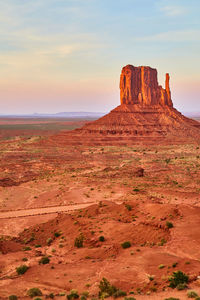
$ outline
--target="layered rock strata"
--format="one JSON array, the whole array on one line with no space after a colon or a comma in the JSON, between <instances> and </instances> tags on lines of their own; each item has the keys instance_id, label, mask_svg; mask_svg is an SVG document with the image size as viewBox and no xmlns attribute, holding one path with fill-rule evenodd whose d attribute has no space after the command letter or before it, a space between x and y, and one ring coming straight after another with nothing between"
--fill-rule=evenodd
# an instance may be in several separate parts
<instances>
[{"instance_id":1,"label":"layered rock strata","mask_svg":"<svg viewBox=\"0 0 200 300\"><path fill-rule=\"evenodd\" d=\"M169 82L170 77L168 73L166 74L165 89L158 84L157 75L157 70L146 66L135 67L131 65L127 65L122 70L120 78L120 100L121 104L106 115L95 121L85 124L82 128L74 130L70 133L64 133L60 134L60 141L65 140L65 135L71 136L75 143L101 144L102 142L111 143L128 143L128 141L149 140L147 141L163 138L167 138L173 141L188 138L196 139L200 141L200 123L184 116L173 107Z\"/></svg>"},{"instance_id":2,"label":"layered rock strata","mask_svg":"<svg viewBox=\"0 0 200 300\"><path fill-rule=\"evenodd\" d=\"M164 106L166 105L171 107L173 106L171 98L171 94L169 86L169 73L166 74L166 78L165 89L162 88L162 86L158 85L157 74L157 70L149 67L143 66L139 67L135 67L131 65L126 65L122 70L120 78L120 96L121 104L125 104L129 105L134 104L140 104L144 106L148 106L160 104L160 105Z\"/></svg>"}]
</instances>

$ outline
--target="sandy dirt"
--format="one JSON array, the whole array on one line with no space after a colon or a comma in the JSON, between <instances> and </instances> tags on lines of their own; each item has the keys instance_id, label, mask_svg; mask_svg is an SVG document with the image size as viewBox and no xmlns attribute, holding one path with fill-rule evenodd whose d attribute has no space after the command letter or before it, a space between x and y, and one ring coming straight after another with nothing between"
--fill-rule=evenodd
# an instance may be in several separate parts
<instances>
[{"instance_id":1,"label":"sandy dirt","mask_svg":"<svg viewBox=\"0 0 200 300\"><path fill-rule=\"evenodd\" d=\"M200 182L200 146L195 142L174 144L134 144L126 146L108 145L71 145L59 135L58 142L42 132L25 138L22 131L17 138L2 139L0 145L0 299L8 299L9 295L15 294L20 299L30 299L26 292L33 287L40 288L43 294L42 299L46 299L51 292L55 295L54 299L65 299L72 289L77 289L80 296L83 292L88 291L88 299L98 298L99 284L104 276L109 282L136 299L148 299L163 300L170 297L188 300L187 293L191 288L200 294L200 206L199 202ZM179 269L190 277L187 289L180 291L169 287L169 276ZM24 274L18 275L15 268L26 264L28 269ZM77 248L74 241L81 236L83 240L83 247ZM38 264L43 256L48 256L50 260L48 264ZM130 247L124 250L120 244L130 241ZM171 229L166 225L171 222ZM99 240L102 235L105 241Z\"/></svg>"},{"instance_id":2,"label":"sandy dirt","mask_svg":"<svg viewBox=\"0 0 200 300\"><path fill-rule=\"evenodd\" d=\"M83 204L67 206L62 205L62 206L45 207L29 209L23 210L24 209L19 210L3 212L0 212L0 219L14 218L32 216L37 215L50 214L63 212L72 211L77 209L81 209L87 207L91 205L91 203L87 203L89 204Z\"/></svg>"}]
</instances>

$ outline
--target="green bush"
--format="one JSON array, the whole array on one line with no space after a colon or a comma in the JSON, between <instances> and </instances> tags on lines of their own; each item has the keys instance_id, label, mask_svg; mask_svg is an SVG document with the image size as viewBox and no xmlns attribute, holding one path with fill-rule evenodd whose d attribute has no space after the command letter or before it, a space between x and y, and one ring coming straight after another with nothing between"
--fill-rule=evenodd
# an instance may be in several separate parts
<instances>
[{"instance_id":1,"label":"green bush","mask_svg":"<svg viewBox=\"0 0 200 300\"><path fill-rule=\"evenodd\" d=\"M27 246L23 248L23 251L30 251L32 249L28 246Z\"/></svg>"},{"instance_id":2,"label":"green bush","mask_svg":"<svg viewBox=\"0 0 200 300\"><path fill-rule=\"evenodd\" d=\"M198 295L194 290L190 290L190 292L189 290L187 294L188 298L194 298L198 297Z\"/></svg>"},{"instance_id":3,"label":"green bush","mask_svg":"<svg viewBox=\"0 0 200 300\"><path fill-rule=\"evenodd\" d=\"M183 290L187 288L187 284L183 283L179 283L176 288L178 289L176 290Z\"/></svg>"},{"instance_id":4,"label":"green bush","mask_svg":"<svg viewBox=\"0 0 200 300\"><path fill-rule=\"evenodd\" d=\"M132 297L125 297L124 300L136 300L136 298Z\"/></svg>"},{"instance_id":5,"label":"green bush","mask_svg":"<svg viewBox=\"0 0 200 300\"><path fill-rule=\"evenodd\" d=\"M127 295L126 292L123 291L119 289L117 289L117 290L113 295L114 298L123 297L121 296L126 296Z\"/></svg>"},{"instance_id":6,"label":"green bush","mask_svg":"<svg viewBox=\"0 0 200 300\"><path fill-rule=\"evenodd\" d=\"M78 248L82 248L83 246L84 237L81 233L79 236L75 238L74 245L74 246Z\"/></svg>"},{"instance_id":7,"label":"green bush","mask_svg":"<svg viewBox=\"0 0 200 300\"><path fill-rule=\"evenodd\" d=\"M16 268L16 270L17 274L20 275L24 274L28 269L28 266L24 265L22 265Z\"/></svg>"},{"instance_id":8,"label":"green bush","mask_svg":"<svg viewBox=\"0 0 200 300\"><path fill-rule=\"evenodd\" d=\"M89 297L89 292L87 291L83 291L82 294L82 296L87 297L85 298Z\"/></svg>"},{"instance_id":9,"label":"green bush","mask_svg":"<svg viewBox=\"0 0 200 300\"><path fill-rule=\"evenodd\" d=\"M49 293L51 294L47 295L47 298L54 299L54 297L55 297L53 293Z\"/></svg>"},{"instance_id":10,"label":"green bush","mask_svg":"<svg viewBox=\"0 0 200 300\"><path fill-rule=\"evenodd\" d=\"M115 298L119 297L126 296L126 292L123 291L117 288L113 285L111 285L109 281L105 278L101 278L103 279L100 282L99 287L100 291L99 292L99 296L100 298L104 298L112 296Z\"/></svg>"},{"instance_id":11,"label":"green bush","mask_svg":"<svg viewBox=\"0 0 200 300\"><path fill-rule=\"evenodd\" d=\"M121 246L124 250L125 249L131 247L131 243L128 241L126 241L122 243Z\"/></svg>"},{"instance_id":12,"label":"green bush","mask_svg":"<svg viewBox=\"0 0 200 300\"><path fill-rule=\"evenodd\" d=\"M42 300L42 299L38 297L33 300Z\"/></svg>"},{"instance_id":13,"label":"green bush","mask_svg":"<svg viewBox=\"0 0 200 300\"><path fill-rule=\"evenodd\" d=\"M32 288L28 290L27 295L32 298L38 296L42 296L42 293L40 289L38 288Z\"/></svg>"},{"instance_id":14,"label":"green bush","mask_svg":"<svg viewBox=\"0 0 200 300\"><path fill-rule=\"evenodd\" d=\"M157 267L160 269L166 268L165 267L165 265L161 264Z\"/></svg>"},{"instance_id":15,"label":"green bush","mask_svg":"<svg viewBox=\"0 0 200 300\"><path fill-rule=\"evenodd\" d=\"M165 159L165 162L168 164L171 160L172 159L169 158Z\"/></svg>"},{"instance_id":16,"label":"green bush","mask_svg":"<svg viewBox=\"0 0 200 300\"><path fill-rule=\"evenodd\" d=\"M100 289L99 293L99 297L108 297L113 295L117 290L117 288L115 286L111 285L109 281L105 278L102 278L101 282L100 280L99 289Z\"/></svg>"},{"instance_id":17,"label":"green bush","mask_svg":"<svg viewBox=\"0 0 200 300\"><path fill-rule=\"evenodd\" d=\"M172 276L170 276L168 280L169 280L170 284L168 285L172 288L175 288L180 284L188 283L189 278L186 274L181 271L175 271L177 272L173 272Z\"/></svg>"},{"instance_id":18,"label":"green bush","mask_svg":"<svg viewBox=\"0 0 200 300\"><path fill-rule=\"evenodd\" d=\"M179 264L176 262L172 264L173 269L174 268Z\"/></svg>"},{"instance_id":19,"label":"green bush","mask_svg":"<svg viewBox=\"0 0 200 300\"><path fill-rule=\"evenodd\" d=\"M172 222L167 221L166 224L167 228L169 228L169 229L174 227Z\"/></svg>"},{"instance_id":20,"label":"green bush","mask_svg":"<svg viewBox=\"0 0 200 300\"><path fill-rule=\"evenodd\" d=\"M18 300L18 297L15 295L11 295L7 298L10 300Z\"/></svg>"},{"instance_id":21,"label":"green bush","mask_svg":"<svg viewBox=\"0 0 200 300\"><path fill-rule=\"evenodd\" d=\"M46 241L48 246L50 246L51 245L53 240L51 239L53 238L48 238Z\"/></svg>"},{"instance_id":22,"label":"green bush","mask_svg":"<svg viewBox=\"0 0 200 300\"><path fill-rule=\"evenodd\" d=\"M66 298L69 300L75 299L79 298L79 295L77 290L74 289L70 291L70 295L69 293Z\"/></svg>"},{"instance_id":23,"label":"green bush","mask_svg":"<svg viewBox=\"0 0 200 300\"><path fill-rule=\"evenodd\" d=\"M23 259L22 257L22 261L24 261L24 262L29 260L27 259L29 258L24 257Z\"/></svg>"},{"instance_id":24,"label":"green bush","mask_svg":"<svg viewBox=\"0 0 200 300\"><path fill-rule=\"evenodd\" d=\"M99 241L104 242L105 240L104 236L100 236L99 239Z\"/></svg>"},{"instance_id":25,"label":"green bush","mask_svg":"<svg viewBox=\"0 0 200 300\"><path fill-rule=\"evenodd\" d=\"M58 237L62 234L59 232L55 232L54 235L56 237Z\"/></svg>"},{"instance_id":26,"label":"green bush","mask_svg":"<svg viewBox=\"0 0 200 300\"><path fill-rule=\"evenodd\" d=\"M50 261L49 257L45 256L43 257L39 260L39 264L48 264Z\"/></svg>"},{"instance_id":27,"label":"green bush","mask_svg":"<svg viewBox=\"0 0 200 300\"><path fill-rule=\"evenodd\" d=\"M125 204L125 206L129 212L130 211L132 210L132 206L128 204Z\"/></svg>"},{"instance_id":28,"label":"green bush","mask_svg":"<svg viewBox=\"0 0 200 300\"><path fill-rule=\"evenodd\" d=\"M154 276L152 275L151 275L147 277L150 279L148 280L153 281L154 280Z\"/></svg>"},{"instance_id":29,"label":"green bush","mask_svg":"<svg viewBox=\"0 0 200 300\"><path fill-rule=\"evenodd\" d=\"M163 238L162 238L160 243L158 244L161 246L163 246L167 241Z\"/></svg>"}]
</instances>

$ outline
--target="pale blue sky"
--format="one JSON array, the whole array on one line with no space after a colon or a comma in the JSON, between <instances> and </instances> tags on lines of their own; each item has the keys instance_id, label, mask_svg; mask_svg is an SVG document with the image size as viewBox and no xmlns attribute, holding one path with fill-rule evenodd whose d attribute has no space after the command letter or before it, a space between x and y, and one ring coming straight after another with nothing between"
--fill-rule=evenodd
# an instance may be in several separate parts
<instances>
[{"instance_id":1,"label":"pale blue sky","mask_svg":"<svg viewBox=\"0 0 200 300\"><path fill-rule=\"evenodd\" d=\"M200 17L200 0L70 0L0 0L0 90L1 108L0 113L22 113L72 111L108 111L119 104L119 78L122 67L127 64L140 65L147 65L157 68L159 75L159 82L164 85L164 77L166 72L170 72L172 96L175 106L182 111L200 111Z\"/></svg>"}]
</instances>

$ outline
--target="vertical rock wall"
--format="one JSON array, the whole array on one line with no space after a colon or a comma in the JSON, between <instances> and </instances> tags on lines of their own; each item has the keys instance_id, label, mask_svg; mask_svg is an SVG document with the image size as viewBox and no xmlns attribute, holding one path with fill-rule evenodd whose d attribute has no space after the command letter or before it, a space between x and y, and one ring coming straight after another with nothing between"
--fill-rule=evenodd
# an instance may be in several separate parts
<instances>
[{"instance_id":1,"label":"vertical rock wall","mask_svg":"<svg viewBox=\"0 0 200 300\"><path fill-rule=\"evenodd\" d=\"M174 106L171 99L171 94L169 86L169 74L166 74L165 89L158 85L157 74L157 70L149 67L143 66L139 67L135 67L131 65L126 65L122 70L120 78L120 96L121 104L141 104L145 106L161 104L160 105Z\"/></svg>"}]
</instances>

